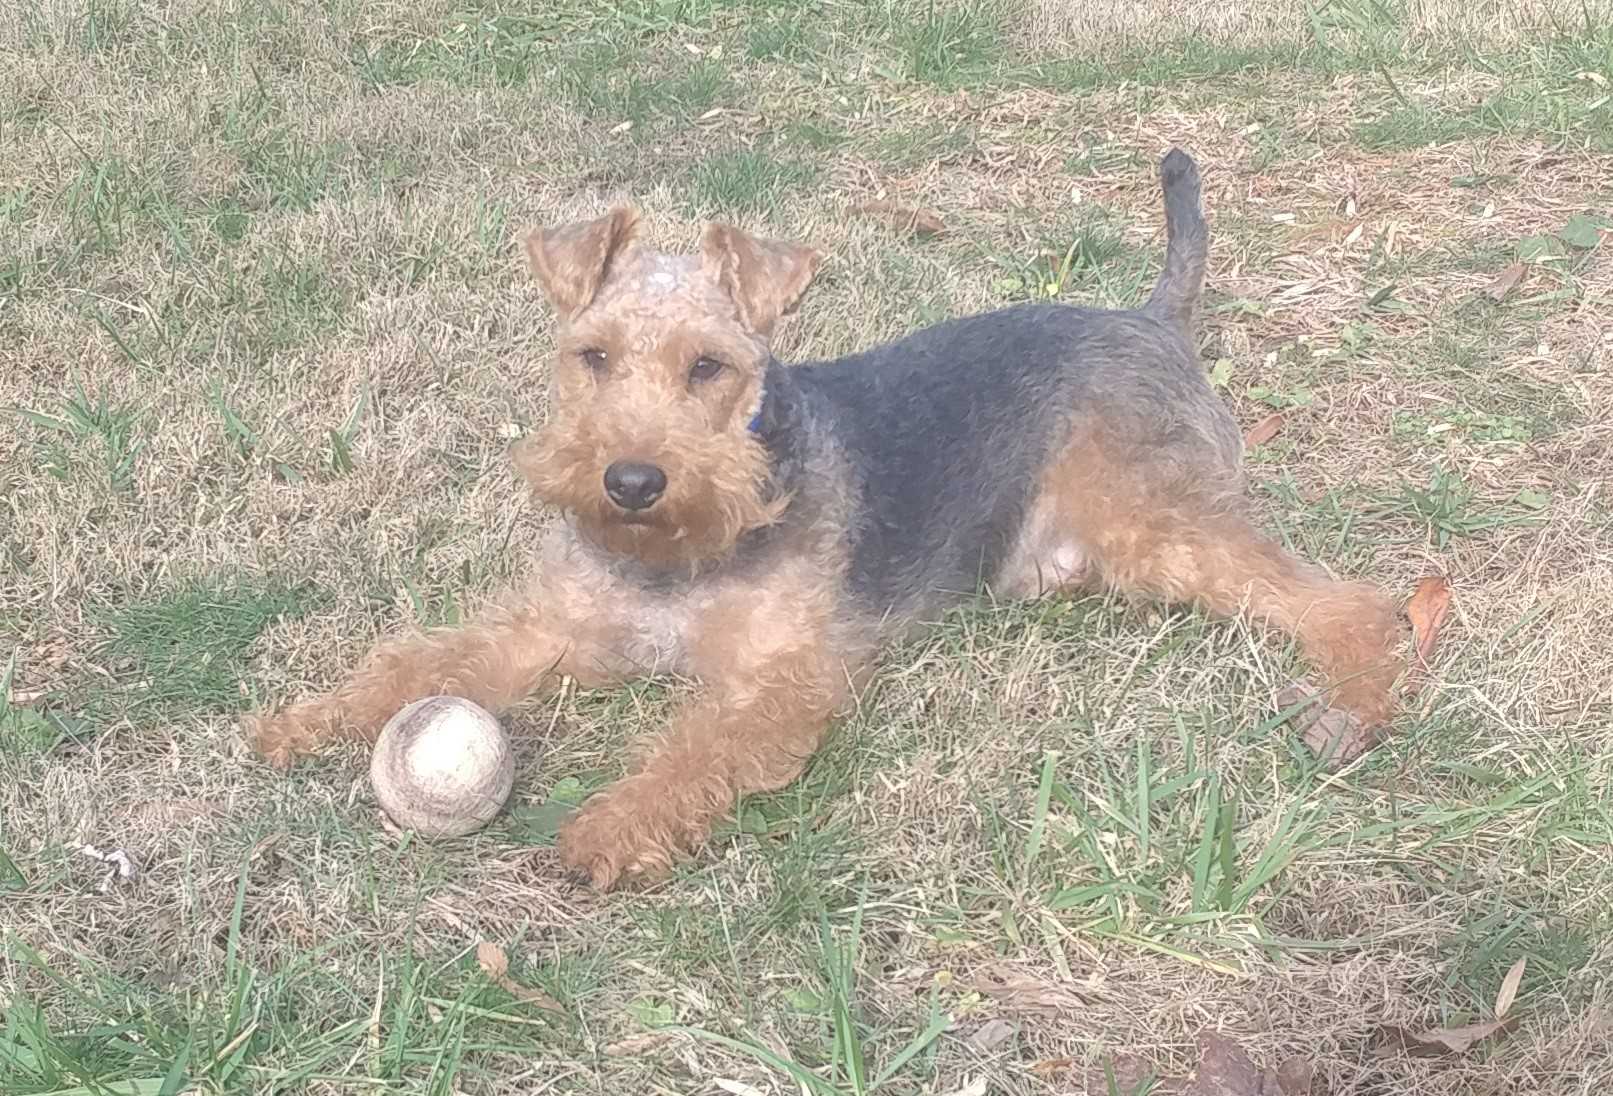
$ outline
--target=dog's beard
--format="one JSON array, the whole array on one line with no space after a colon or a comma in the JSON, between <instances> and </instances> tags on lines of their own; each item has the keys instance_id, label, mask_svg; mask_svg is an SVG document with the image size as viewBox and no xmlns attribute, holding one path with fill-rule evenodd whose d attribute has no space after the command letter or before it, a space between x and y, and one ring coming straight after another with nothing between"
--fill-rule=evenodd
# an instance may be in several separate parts
<instances>
[{"instance_id":1,"label":"dog's beard","mask_svg":"<svg viewBox=\"0 0 1613 1096\"><path fill-rule=\"evenodd\" d=\"M667 431L653 446L620 444L579 419L560 418L538 434L519 443L512 453L517 469L540 500L566 512L581 534L604 550L656 567L700 564L726 556L745 533L775 523L788 505L788 497L765 497L769 458L763 445L748 436L738 441L709 435L681 438ZM614 456L628 451L665 469L668 487L654 506L642 511L625 511L613 504L603 490L603 473Z\"/></svg>"}]
</instances>

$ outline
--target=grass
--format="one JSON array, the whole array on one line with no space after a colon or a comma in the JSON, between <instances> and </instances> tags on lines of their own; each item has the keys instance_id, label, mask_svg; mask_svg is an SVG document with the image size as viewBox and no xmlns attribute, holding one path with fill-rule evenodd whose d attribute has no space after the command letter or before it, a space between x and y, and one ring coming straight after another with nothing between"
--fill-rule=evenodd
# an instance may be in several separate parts
<instances>
[{"instance_id":1,"label":"grass","mask_svg":"<svg viewBox=\"0 0 1613 1096\"><path fill-rule=\"evenodd\" d=\"M1265 1064L1302 1054L1334 1092L1579 1094L1609 1087L1610 787L1608 421L1613 13L1597 0L1473 5L1356 0L1268 5L955 0L793 4L763 0L564 1L525 11L466 3L168 5L79 0L0 11L0 346L0 1092L584 1092L1030 1093L1103 1088L1104 1065L1139 1056L1161 1078L1186 1072L1199 1028L1228 1032ZM236 724L257 703L331 684L383 632L453 620L518 576L544 523L510 474L506 444L544 417L550 320L521 266L516 234L632 196L658 240L687 243L708 215L816 244L829 261L780 349L792 358L841 354L938 318L1026 298L1129 305L1145 295L1161 257L1153 163L1168 142L1186 143L1206 165L1213 237L1202 351L1218 389L1246 427L1281 410L1282 429L1249 455L1250 490L1262 520L1299 552L1407 595L1425 573L1450 575L1456 602L1428 676L1391 741L1343 774L1317 769L1271 694L1303 669L1292 650L1259 631L1103 598L970 609L884 656L883 673L796 786L746 802L708 850L652 892L599 897L562 880L550 846L566 811L621 770L629 743L662 725L687 685L563 693L517 711L519 779L510 810L473 838L422 844L382 828L354 752L281 776L249 757ZM1374 1031L1482 1020L1517 959L1527 958L1515 1030L1469 1053L1427 1060L1373 1054ZM850 210L872 199L935 212L948 231L920 241ZM544 1010L477 966L481 940L505 948L512 979L560 1002ZM82 845L129 851L140 878L109 890ZM1524 273L1498 302L1485 291L1515 261Z\"/></svg>"},{"instance_id":2,"label":"grass","mask_svg":"<svg viewBox=\"0 0 1613 1096\"><path fill-rule=\"evenodd\" d=\"M120 668L135 682L127 707L137 713L137 721L146 723L179 715L238 710L246 703L244 684L247 654L266 625L287 616L306 613L312 600L309 592L286 588L269 581L238 583L216 581L184 585L147 598L107 607L100 615L108 639L97 655L101 665Z\"/></svg>"},{"instance_id":3,"label":"grass","mask_svg":"<svg viewBox=\"0 0 1613 1096\"><path fill-rule=\"evenodd\" d=\"M142 442L138 440L138 414L131 408L116 405L104 395L90 396L79 382L72 396L64 398L52 412L15 408L14 415L38 428L39 445L35 453L36 466L63 480L71 479L86 463L97 470L107 490L122 491L130 489Z\"/></svg>"},{"instance_id":4,"label":"grass","mask_svg":"<svg viewBox=\"0 0 1613 1096\"><path fill-rule=\"evenodd\" d=\"M690 197L686 207L692 216L726 216L755 214L775 205L786 192L806 185L812 178L811 169L798 162L776 158L765 153L748 151L732 154L720 154L703 159L691 167L685 189Z\"/></svg>"}]
</instances>

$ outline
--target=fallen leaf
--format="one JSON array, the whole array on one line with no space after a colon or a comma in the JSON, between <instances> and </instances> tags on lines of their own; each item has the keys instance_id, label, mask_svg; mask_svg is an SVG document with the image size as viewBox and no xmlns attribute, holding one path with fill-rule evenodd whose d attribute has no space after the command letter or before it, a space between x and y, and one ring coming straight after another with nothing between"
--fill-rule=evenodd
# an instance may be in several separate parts
<instances>
[{"instance_id":1,"label":"fallen leaf","mask_svg":"<svg viewBox=\"0 0 1613 1096\"><path fill-rule=\"evenodd\" d=\"M1274 412L1263 419L1248 430L1244 438L1244 445L1246 450L1251 450L1257 446L1271 440L1281 429L1284 424L1284 414L1280 412Z\"/></svg>"},{"instance_id":2,"label":"fallen leaf","mask_svg":"<svg viewBox=\"0 0 1613 1096\"><path fill-rule=\"evenodd\" d=\"M658 1048L674 1039L673 1033L663 1032L647 1032L630 1036L605 1046L603 1051L610 1056L637 1056Z\"/></svg>"},{"instance_id":3,"label":"fallen leaf","mask_svg":"<svg viewBox=\"0 0 1613 1096\"><path fill-rule=\"evenodd\" d=\"M558 1001L544 991L523 985L510 979L506 979L499 984L516 999L546 1011L563 1012L564 1008Z\"/></svg>"},{"instance_id":4,"label":"fallen leaf","mask_svg":"<svg viewBox=\"0 0 1613 1096\"><path fill-rule=\"evenodd\" d=\"M1523 262L1514 262L1503 269L1484 291L1485 295L1497 303L1501 302L1511 290L1523 277L1527 268Z\"/></svg>"},{"instance_id":5,"label":"fallen leaf","mask_svg":"<svg viewBox=\"0 0 1613 1096\"><path fill-rule=\"evenodd\" d=\"M1199 1036L1200 1061L1192 1079L1183 1092L1183 1096L1279 1096L1281 1089L1276 1075L1259 1070L1240 1046L1214 1032L1205 1032Z\"/></svg>"},{"instance_id":6,"label":"fallen leaf","mask_svg":"<svg viewBox=\"0 0 1613 1096\"><path fill-rule=\"evenodd\" d=\"M477 958L480 967L494 982L508 975L508 958L503 949L497 945L487 941L482 941L477 944Z\"/></svg>"},{"instance_id":7,"label":"fallen leaf","mask_svg":"<svg viewBox=\"0 0 1613 1096\"><path fill-rule=\"evenodd\" d=\"M628 1002L626 1006L626 1012L641 1025L652 1030L668 1026L676 1022L677 1016L676 1009L672 1003L650 995L645 995Z\"/></svg>"},{"instance_id":8,"label":"fallen leaf","mask_svg":"<svg viewBox=\"0 0 1613 1096\"><path fill-rule=\"evenodd\" d=\"M1040 1059L1031 1063L1028 1068L1031 1073L1043 1079L1051 1079L1074 1068L1075 1062L1073 1058Z\"/></svg>"},{"instance_id":9,"label":"fallen leaf","mask_svg":"<svg viewBox=\"0 0 1613 1096\"><path fill-rule=\"evenodd\" d=\"M1015 1025L1001 1018L993 1018L983 1023L968 1036L968 1042L979 1050L988 1051L994 1049L1013 1036L1016 1031Z\"/></svg>"},{"instance_id":10,"label":"fallen leaf","mask_svg":"<svg viewBox=\"0 0 1613 1096\"><path fill-rule=\"evenodd\" d=\"M1516 998L1527 963L1527 957L1522 957L1512 966L1504 978L1494 1005L1494 1012L1497 1019L1504 1019L1509 1012Z\"/></svg>"},{"instance_id":11,"label":"fallen leaf","mask_svg":"<svg viewBox=\"0 0 1613 1096\"><path fill-rule=\"evenodd\" d=\"M1597 220L1582 214L1577 214L1558 233L1559 238L1573 247L1584 250L1594 249L1599 244L1601 237L1601 226Z\"/></svg>"},{"instance_id":12,"label":"fallen leaf","mask_svg":"<svg viewBox=\"0 0 1613 1096\"><path fill-rule=\"evenodd\" d=\"M507 955L501 947L488 941L480 941L476 948L478 963L483 972L494 982L516 999L548 1011L565 1011L560 1003L543 991L522 985L508 975L509 963Z\"/></svg>"},{"instance_id":13,"label":"fallen leaf","mask_svg":"<svg viewBox=\"0 0 1613 1096\"><path fill-rule=\"evenodd\" d=\"M1399 1026L1386 1026L1379 1031L1380 1053L1391 1053L1397 1049L1411 1056L1432 1056L1450 1053L1463 1053L1478 1043L1512 1027L1517 1019L1512 1016L1453 1028L1442 1028L1419 1032L1413 1032Z\"/></svg>"},{"instance_id":14,"label":"fallen leaf","mask_svg":"<svg viewBox=\"0 0 1613 1096\"><path fill-rule=\"evenodd\" d=\"M968 1083L962 1088L953 1091L945 1096L986 1096L988 1089L986 1079L982 1076Z\"/></svg>"},{"instance_id":15,"label":"fallen leaf","mask_svg":"<svg viewBox=\"0 0 1613 1096\"><path fill-rule=\"evenodd\" d=\"M1452 594L1448 579L1442 576L1429 576L1420 580L1405 609L1412 625L1415 650L1419 660L1425 667L1431 660L1438 642L1440 630L1449 612Z\"/></svg>"},{"instance_id":16,"label":"fallen leaf","mask_svg":"<svg viewBox=\"0 0 1613 1096\"><path fill-rule=\"evenodd\" d=\"M1542 263L1565 258L1567 251L1561 241L1552 236L1529 236L1519 240L1516 248L1519 258L1527 263Z\"/></svg>"},{"instance_id":17,"label":"fallen leaf","mask_svg":"<svg viewBox=\"0 0 1613 1096\"><path fill-rule=\"evenodd\" d=\"M730 1093L734 1096L764 1096L762 1090L743 1082L722 1078L713 1078L713 1082L724 1091Z\"/></svg>"},{"instance_id":18,"label":"fallen leaf","mask_svg":"<svg viewBox=\"0 0 1613 1096\"><path fill-rule=\"evenodd\" d=\"M1287 1059L1275 1070L1258 1068L1246 1051L1236 1043L1214 1032L1204 1031L1198 1037L1199 1061L1189 1078L1162 1078L1154 1080L1148 1091L1158 1096L1311 1096L1315 1071L1309 1062L1297 1057ZM1136 1091L1154 1075L1140 1060L1125 1055L1111 1063L1112 1077L1104 1071L1088 1069L1084 1085L1090 1096L1111 1096L1116 1089L1127 1094Z\"/></svg>"},{"instance_id":19,"label":"fallen leaf","mask_svg":"<svg viewBox=\"0 0 1613 1096\"><path fill-rule=\"evenodd\" d=\"M970 983L975 990L993 999L1010 1011L1029 1013L1052 1013L1079 1009L1084 1003L1080 996L1056 984L1037 977L1002 967L988 967L977 971L971 976Z\"/></svg>"},{"instance_id":20,"label":"fallen leaf","mask_svg":"<svg viewBox=\"0 0 1613 1096\"><path fill-rule=\"evenodd\" d=\"M885 221L897 229L921 237L935 236L945 232L945 224L937 214L927 210L905 206L888 200L872 200L852 206L855 212L876 217Z\"/></svg>"},{"instance_id":21,"label":"fallen leaf","mask_svg":"<svg viewBox=\"0 0 1613 1096\"><path fill-rule=\"evenodd\" d=\"M1551 500L1549 494L1540 490L1526 487L1522 489L1514 496L1512 501L1526 509L1538 511L1548 506Z\"/></svg>"},{"instance_id":22,"label":"fallen leaf","mask_svg":"<svg viewBox=\"0 0 1613 1096\"><path fill-rule=\"evenodd\" d=\"M548 802L529 806L512 807L506 810L504 821L505 832L511 839L537 846L552 845L563 824L576 812L576 805L551 798Z\"/></svg>"},{"instance_id":23,"label":"fallen leaf","mask_svg":"<svg viewBox=\"0 0 1613 1096\"><path fill-rule=\"evenodd\" d=\"M1365 726L1357 716L1344 710L1328 707L1320 700L1294 714L1293 723L1300 730L1303 741L1316 755L1335 767L1348 764L1377 744L1377 730ZM1273 698L1278 711L1285 711L1318 696L1318 690L1303 682L1293 682L1278 691Z\"/></svg>"}]
</instances>

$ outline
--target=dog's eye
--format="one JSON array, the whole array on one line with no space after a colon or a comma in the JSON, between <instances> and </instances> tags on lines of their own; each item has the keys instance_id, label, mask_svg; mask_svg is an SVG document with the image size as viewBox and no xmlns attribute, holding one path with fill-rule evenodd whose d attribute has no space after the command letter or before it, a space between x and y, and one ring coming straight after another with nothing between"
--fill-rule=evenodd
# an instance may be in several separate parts
<instances>
[{"instance_id":1,"label":"dog's eye","mask_svg":"<svg viewBox=\"0 0 1613 1096\"><path fill-rule=\"evenodd\" d=\"M713 379L726 368L724 363L715 359L703 356L697 359L690 369L689 378L691 382L704 382Z\"/></svg>"},{"instance_id":2,"label":"dog's eye","mask_svg":"<svg viewBox=\"0 0 1613 1096\"><path fill-rule=\"evenodd\" d=\"M591 370L597 373L606 370L608 359L605 351L597 348L589 348L581 351L580 355L585 365Z\"/></svg>"}]
</instances>

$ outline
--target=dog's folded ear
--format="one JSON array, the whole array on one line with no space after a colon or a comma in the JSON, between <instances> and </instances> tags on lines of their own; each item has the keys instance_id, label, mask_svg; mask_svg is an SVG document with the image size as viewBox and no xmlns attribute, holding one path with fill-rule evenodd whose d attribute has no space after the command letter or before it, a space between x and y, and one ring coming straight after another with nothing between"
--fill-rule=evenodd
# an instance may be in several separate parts
<instances>
[{"instance_id":1,"label":"dog's folded ear","mask_svg":"<svg viewBox=\"0 0 1613 1096\"><path fill-rule=\"evenodd\" d=\"M706 230L702 242L702 256L707 272L737 304L742 322L755 334L765 338L769 336L778 320L797 305L815 275L821 260L821 254L812 248L751 236L730 225L712 222Z\"/></svg>"},{"instance_id":2,"label":"dog's folded ear","mask_svg":"<svg viewBox=\"0 0 1613 1096\"><path fill-rule=\"evenodd\" d=\"M608 275L612 261L635 235L639 220L638 212L622 205L599 219L539 229L526 236L525 247L532 270L557 311L565 318L572 317L591 303Z\"/></svg>"}]
</instances>

